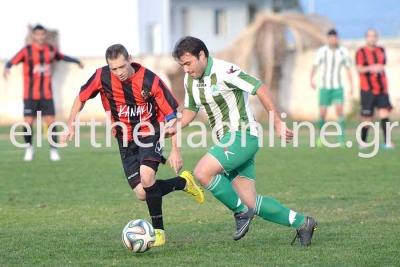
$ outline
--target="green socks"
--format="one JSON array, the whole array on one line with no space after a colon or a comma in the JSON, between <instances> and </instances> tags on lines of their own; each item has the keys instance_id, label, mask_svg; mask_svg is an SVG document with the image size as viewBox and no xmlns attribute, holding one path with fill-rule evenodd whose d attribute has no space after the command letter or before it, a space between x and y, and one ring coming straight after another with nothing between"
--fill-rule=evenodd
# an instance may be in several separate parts
<instances>
[{"instance_id":1,"label":"green socks","mask_svg":"<svg viewBox=\"0 0 400 267\"><path fill-rule=\"evenodd\" d=\"M266 220L285 226L293 226L297 230L303 226L305 222L306 216L295 212L285 207L276 200L265 196L257 196L254 210L255 214ZM228 179L224 175L218 174L206 188L208 190L221 202L227 207L235 213L245 212L247 208L241 201Z\"/></svg>"},{"instance_id":2,"label":"green socks","mask_svg":"<svg viewBox=\"0 0 400 267\"><path fill-rule=\"evenodd\" d=\"M338 123L341 129L342 134L341 135L340 137L339 135L339 142L345 142L345 121L343 116L342 116L338 118Z\"/></svg>"},{"instance_id":3,"label":"green socks","mask_svg":"<svg viewBox=\"0 0 400 267\"><path fill-rule=\"evenodd\" d=\"M317 122L318 123L318 127L319 131L320 131L325 123L325 120L321 118L319 118Z\"/></svg>"},{"instance_id":4,"label":"green socks","mask_svg":"<svg viewBox=\"0 0 400 267\"><path fill-rule=\"evenodd\" d=\"M344 143L345 141L345 120L343 116L340 116L338 119L338 123L342 133L339 137L339 142ZM317 124L318 122L318 127L320 132L322 128L325 123L325 120L320 118L319 117Z\"/></svg>"},{"instance_id":5,"label":"green socks","mask_svg":"<svg viewBox=\"0 0 400 267\"><path fill-rule=\"evenodd\" d=\"M205 188L210 191L215 197L227 207L235 213L246 212L247 208L241 201L228 179L224 176L220 174L216 175L211 184Z\"/></svg>"},{"instance_id":6,"label":"green socks","mask_svg":"<svg viewBox=\"0 0 400 267\"><path fill-rule=\"evenodd\" d=\"M254 212L257 215L268 221L269 221L285 226L293 226L297 230L303 226L305 222L306 216L295 212L285 207L276 200L268 197L262 196L257 196L256 201Z\"/></svg>"}]
</instances>

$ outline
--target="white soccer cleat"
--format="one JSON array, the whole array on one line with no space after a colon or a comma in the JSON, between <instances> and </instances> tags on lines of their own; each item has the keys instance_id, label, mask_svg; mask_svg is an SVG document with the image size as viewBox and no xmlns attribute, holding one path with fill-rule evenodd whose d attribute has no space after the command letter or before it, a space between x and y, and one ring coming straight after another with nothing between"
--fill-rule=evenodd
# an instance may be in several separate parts
<instances>
[{"instance_id":1,"label":"white soccer cleat","mask_svg":"<svg viewBox=\"0 0 400 267\"><path fill-rule=\"evenodd\" d=\"M50 160L53 161L60 161L61 159L60 155L59 154L57 149L55 148L51 148L50 151Z\"/></svg>"},{"instance_id":2,"label":"white soccer cleat","mask_svg":"<svg viewBox=\"0 0 400 267\"><path fill-rule=\"evenodd\" d=\"M25 152L24 159L22 160L27 161L32 161L33 159L33 157L35 153L34 147L32 146L28 146L30 147L27 147Z\"/></svg>"}]
</instances>

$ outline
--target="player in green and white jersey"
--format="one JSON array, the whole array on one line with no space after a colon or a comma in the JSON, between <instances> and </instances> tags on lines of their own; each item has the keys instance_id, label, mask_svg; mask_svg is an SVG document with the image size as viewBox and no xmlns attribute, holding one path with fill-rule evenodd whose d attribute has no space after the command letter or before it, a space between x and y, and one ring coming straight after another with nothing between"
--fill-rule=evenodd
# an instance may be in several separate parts
<instances>
[{"instance_id":1,"label":"player in green and white jersey","mask_svg":"<svg viewBox=\"0 0 400 267\"><path fill-rule=\"evenodd\" d=\"M327 44L319 48L315 57L311 71L310 80L311 89L315 90L317 87L313 79L315 73L319 68L319 101L320 111L318 121L318 127L320 131L324 124L328 107L334 104L338 120L341 131L341 135L339 137L340 146L345 146L345 122L343 113L344 95L344 91L341 78L342 65L346 68L346 72L350 87L350 96L353 92L353 86L351 70L351 62L348 50L339 44L339 39L336 30L333 29L328 32L328 40ZM317 146L319 147L323 146L321 139L317 137Z\"/></svg>"},{"instance_id":2,"label":"player in green and white jersey","mask_svg":"<svg viewBox=\"0 0 400 267\"><path fill-rule=\"evenodd\" d=\"M256 121L249 104L249 98L252 94L257 96L267 111L274 113L274 124L279 137L284 136L288 143L294 135L282 122L269 89L258 79L246 73L234 64L211 57L205 44L199 39L187 36L177 42L174 49L173 56L184 69L186 73L184 80L185 94L185 108L182 113L182 117L170 128L166 130L166 137L174 135L179 130L177 122L181 122L181 129L193 121L200 109L204 110L208 117L210 126L216 134L220 144L214 144L198 163L194 170L194 177L220 201L233 212L236 222L236 230L234 234L234 240L238 240L245 235L249 228L250 223L255 214L269 221L286 226L293 226L297 231L296 237L300 238L301 245L307 246L311 244L312 235L317 226L317 221L313 218L293 211L281 204L276 200L266 196L258 196L255 187L255 169L254 162L256 153L259 149L258 142L259 131L256 125ZM173 166L174 156L180 157L180 151L171 152L170 162ZM249 128L244 126L250 124Z\"/></svg>"}]
</instances>

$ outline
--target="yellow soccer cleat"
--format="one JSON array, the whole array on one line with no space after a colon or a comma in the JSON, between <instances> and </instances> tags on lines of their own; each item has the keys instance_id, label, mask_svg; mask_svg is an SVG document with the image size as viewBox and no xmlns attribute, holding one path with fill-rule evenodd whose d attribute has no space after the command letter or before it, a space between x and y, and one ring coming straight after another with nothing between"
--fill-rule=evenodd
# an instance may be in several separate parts
<instances>
[{"instance_id":1,"label":"yellow soccer cleat","mask_svg":"<svg viewBox=\"0 0 400 267\"><path fill-rule=\"evenodd\" d=\"M155 229L156 238L154 243L153 246L154 247L161 246L165 245L165 231L161 229Z\"/></svg>"},{"instance_id":2,"label":"yellow soccer cleat","mask_svg":"<svg viewBox=\"0 0 400 267\"><path fill-rule=\"evenodd\" d=\"M205 197L203 191L195 184L194 179L192 172L188 171L184 171L179 175L186 180L186 186L184 190L187 194L189 194L193 196L197 202L201 204L204 203Z\"/></svg>"}]
</instances>

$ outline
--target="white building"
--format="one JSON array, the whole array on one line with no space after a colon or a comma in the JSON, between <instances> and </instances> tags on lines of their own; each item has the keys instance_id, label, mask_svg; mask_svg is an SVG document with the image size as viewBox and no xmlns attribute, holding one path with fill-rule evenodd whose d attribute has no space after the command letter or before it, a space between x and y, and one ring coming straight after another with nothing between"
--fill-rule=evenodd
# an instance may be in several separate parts
<instances>
[{"instance_id":1,"label":"white building","mask_svg":"<svg viewBox=\"0 0 400 267\"><path fill-rule=\"evenodd\" d=\"M34 25L39 23L51 29L59 30L61 51L69 55L82 58L87 57L103 57L105 49L111 44L120 43L124 44L132 55L155 54L167 54L171 52L176 41L182 36L191 35L203 39L212 51L218 51L229 45L237 36L252 20L258 10L270 11L294 7L298 9L298 1L292 0L120 0L116 2L110 2L106 0L91 1L71 0L37 0L31 1L21 0L5 1L1 5L2 15L0 19L0 33L5 39L0 50L0 59L10 59L24 44L28 24Z\"/></svg>"}]
</instances>

